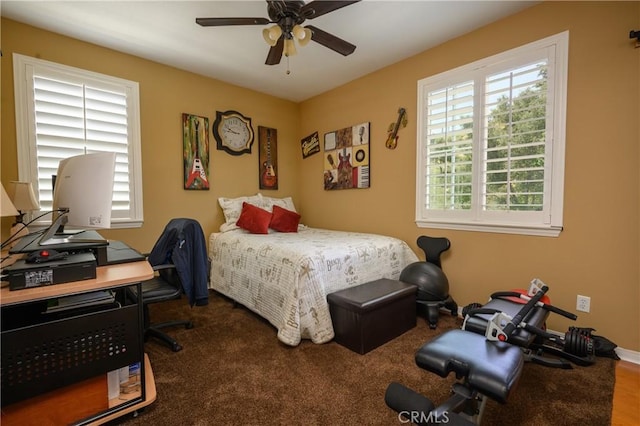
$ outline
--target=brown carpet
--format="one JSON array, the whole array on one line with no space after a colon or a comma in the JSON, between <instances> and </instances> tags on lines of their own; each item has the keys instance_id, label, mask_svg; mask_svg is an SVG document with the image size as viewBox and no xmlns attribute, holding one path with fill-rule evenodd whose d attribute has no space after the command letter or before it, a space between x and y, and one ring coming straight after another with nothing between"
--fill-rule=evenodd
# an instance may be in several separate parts
<instances>
[{"instance_id":1,"label":"brown carpet","mask_svg":"<svg viewBox=\"0 0 640 426\"><path fill-rule=\"evenodd\" d=\"M438 334L461 325L460 320L444 314L440 319L438 329L430 330L423 318L419 318L417 327L367 354L359 355L333 342L320 346L304 340L298 347L289 347L280 343L272 326L243 307L234 308L232 302L212 292L209 306L189 308L184 299L152 306L151 315L156 320L191 317L196 327L189 330L180 328L169 331L185 348L176 354L154 341L145 344L154 372L158 399L136 418L128 417L119 422L129 425L399 425L398 415L384 404L385 389L391 381L398 381L440 403L446 399L454 377L442 378L417 367L413 355L421 345ZM529 363L525 367L520 383L505 406L489 400L482 425L610 425L614 382L614 360L599 357L596 365L568 370L552 369Z\"/></svg>"}]
</instances>

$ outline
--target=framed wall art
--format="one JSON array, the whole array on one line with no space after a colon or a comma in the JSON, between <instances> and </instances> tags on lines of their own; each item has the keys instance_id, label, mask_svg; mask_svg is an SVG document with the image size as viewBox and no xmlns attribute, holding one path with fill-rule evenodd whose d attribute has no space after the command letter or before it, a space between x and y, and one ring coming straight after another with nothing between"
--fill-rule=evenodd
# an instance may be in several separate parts
<instances>
[{"instance_id":1,"label":"framed wall art","mask_svg":"<svg viewBox=\"0 0 640 426\"><path fill-rule=\"evenodd\" d=\"M325 134L324 141L324 190L330 190L360 188L370 188L370 161L369 157L370 149L369 137L370 123L366 122Z\"/></svg>"},{"instance_id":2,"label":"framed wall art","mask_svg":"<svg viewBox=\"0 0 640 426\"><path fill-rule=\"evenodd\" d=\"M208 177L209 169L209 119L205 117L183 113L182 116L183 138L183 158L184 172L183 176L184 184L184 189L191 190L208 190L210 185Z\"/></svg>"},{"instance_id":3,"label":"framed wall art","mask_svg":"<svg viewBox=\"0 0 640 426\"><path fill-rule=\"evenodd\" d=\"M312 134L308 136L301 140L301 146L303 160L310 156L319 152L320 152L320 146L318 133L317 131Z\"/></svg>"},{"instance_id":4,"label":"framed wall art","mask_svg":"<svg viewBox=\"0 0 640 426\"><path fill-rule=\"evenodd\" d=\"M258 126L259 161L260 170L259 171L259 189L278 189L277 160L277 130L275 129L262 126Z\"/></svg>"}]
</instances>

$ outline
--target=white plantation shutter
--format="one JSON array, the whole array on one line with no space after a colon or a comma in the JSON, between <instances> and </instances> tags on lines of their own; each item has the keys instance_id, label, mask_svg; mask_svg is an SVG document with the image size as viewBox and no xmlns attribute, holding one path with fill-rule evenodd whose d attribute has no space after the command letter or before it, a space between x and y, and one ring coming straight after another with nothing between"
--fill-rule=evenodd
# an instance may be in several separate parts
<instances>
[{"instance_id":1,"label":"white plantation shutter","mask_svg":"<svg viewBox=\"0 0 640 426\"><path fill-rule=\"evenodd\" d=\"M468 81L429 93L427 103L427 155L428 159L426 171L427 191L427 208L448 210L455 209L467 209L471 208L470 200L472 179L473 117L473 81Z\"/></svg>"},{"instance_id":2,"label":"white plantation shutter","mask_svg":"<svg viewBox=\"0 0 640 426\"><path fill-rule=\"evenodd\" d=\"M568 33L564 33L418 81L418 138L416 212L416 224L426 227L557 236L562 228L563 192Z\"/></svg>"},{"instance_id":3,"label":"white plantation shutter","mask_svg":"<svg viewBox=\"0 0 640 426\"><path fill-rule=\"evenodd\" d=\"M494 117L495 120L485 120L483 132L486 138L483 145L484 161L482 188L482 210L543 211L546 135L546 78L543 74L547 67L547 61L541 61L536 63L520 67L487 77L485 83L485 117Z\"/></svg>"},{"instance_id":4,"label":"white plantation shutter","mask_svg":"<svg viewBox=\"0 0 640 426\"><path fill-rule=\"evenodd\" d=\"M16 89L17 97L24 90L24 102L16 103L17 115L20 114L23 133L18 136L21 156L20 171L21 179L32 181L38 194L42 212L52 209L52 185L51 176L55 174L60 160L79 154L101 152L116 152L116 161L112 213L112 227L136 226L142 222L139 121L138 94L137 83L99 75L30 58L15 55L19 61L14 61L22 72L20 92Z\"/></svg>"}]
</instances>

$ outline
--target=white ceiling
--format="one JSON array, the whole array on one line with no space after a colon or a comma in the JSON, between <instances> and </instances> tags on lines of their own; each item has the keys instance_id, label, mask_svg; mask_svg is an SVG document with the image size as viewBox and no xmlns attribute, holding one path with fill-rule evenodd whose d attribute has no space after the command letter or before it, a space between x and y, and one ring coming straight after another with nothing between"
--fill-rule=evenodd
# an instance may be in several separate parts
<instances>
[{"instance_id":1,"label":"white ceiling","mask_svg":"<svg viewBox=\"0 0 640 426\"><path fill-rule=\"evenodd\" d=\"M297 47L298 54L289 58L290 75L286 75L287 61L284 57L279 65L269 66L264 64L269 48L262 36L263 25L216 27L201 27L194 22L196 17L268 17L266 1L5 1L0 2L1 16L85 41L293 101L301 101L341 85L531 6L538 2L522 1L392 1L364 0L306 22L358 46L353 54L345 57L312 41L306 47Z\"/></svg>"}]
</instances>

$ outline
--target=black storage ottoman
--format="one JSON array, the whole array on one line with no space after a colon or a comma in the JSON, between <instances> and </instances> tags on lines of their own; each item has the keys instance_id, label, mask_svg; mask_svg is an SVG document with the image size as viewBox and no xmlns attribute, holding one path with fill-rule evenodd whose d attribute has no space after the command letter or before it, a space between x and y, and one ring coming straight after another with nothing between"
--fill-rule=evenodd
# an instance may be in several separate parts
<instances>
[{"instance_id":1,"label":"black storage ottoman","mask_svg":"<svg viewBox=\"0 0 640 426\"><path fill-rule=\"evenodd\" d=\"M328 294L327 296L336 342L360 354L364 354L391 340L416 326L416 300L417 286L398 281L386 279L381 279Z\"/></svg>"}]
</instances>

